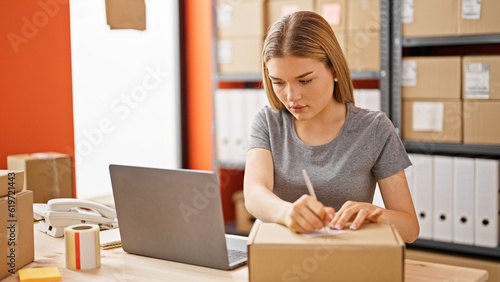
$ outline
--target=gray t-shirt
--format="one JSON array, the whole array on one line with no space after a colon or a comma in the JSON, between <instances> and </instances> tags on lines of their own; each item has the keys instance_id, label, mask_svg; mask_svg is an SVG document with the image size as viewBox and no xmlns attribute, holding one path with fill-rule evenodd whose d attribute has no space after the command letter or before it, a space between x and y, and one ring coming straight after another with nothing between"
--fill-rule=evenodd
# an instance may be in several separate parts
<instances>
[{"instance_id":1,"label":"gray t-shirt","mask_svg":"<svg viewBox=\"0 0 500 282\"><path fill-rule=\"evenodd\" d=\"M273 192L283 200L293 202L308 192L301 170L305 168L313 184L318 199L326 206L330 206L338 210L348 200L367 202L372 202L377 180L388 177L406 168L411 164L404 147L392 123L383 112L361 109L348 102L346 119L342 129L334 139L326 144L314 146L306 144L300 140L296 133L294 125L294 117L286 110L276 111L266 106L256 115L252 125L249 140L249 148L263 148L271 151L274 165L274 183Z\"/></svg>"}]
</instances>

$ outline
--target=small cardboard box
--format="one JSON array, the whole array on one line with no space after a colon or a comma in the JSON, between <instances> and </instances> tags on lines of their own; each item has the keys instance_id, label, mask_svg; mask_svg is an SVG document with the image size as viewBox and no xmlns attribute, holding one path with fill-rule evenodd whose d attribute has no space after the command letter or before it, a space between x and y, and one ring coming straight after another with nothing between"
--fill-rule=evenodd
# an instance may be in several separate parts
<instances>
[{"instance_id":1,"label":"small cardboard box","mask_svg":"<svg viewBox=\"0 0 500 282\"><path fill-rule=\"evenodd\" d=\"M363 30L353 30L348 32L347 41L347 54L346 58L351 71L379 71L381 67L381 56L380 58L381 51L380 46L381 40L379 31L371 32Z\"/></svg>"},{"instance_id":2,"label":"small cardboard box","mask_svg":"<svg viewBox=\"0 0 500 282\"><path fill-rule=\"evenodd\" d=\"M380 31L381 19L381 0L350 0L348 3L348 22L349 20L348 29L352 31L355 30L372 31L370 32Z\"/></svg>"},{"instance_id":3,"label":"small cardboard box","mask_svg":"<svg viewBox=\"0 0 500 282\"><path fill-rule=\"evenodd\" d=\"M218 64L219 72L223 74L255 74L261 72L261 51L263 39L259 36L254 37L235 37L220 39L218 42Z\"/></svg>"},{"instance_id":4,"label":"small cardboard box","mask_svg":"<svg viewBox=\"0 0 500 282\"><path fill-rule=\"evenodd\" d=\"M242 0L238 1L230 0L216 0L216 12L217 34L218 38L224 38L230 36L248 36L252 37L257 36L264 36L266 31L264 19L264 0Z\"/></svg>"},{"instance_id":5,"label":"small cardboard box","mask_svg":"<svg viewBox=\"0 0 500 282\"><path fill-rule=\"evenodd\" d=\"M45 203L49 200L55 198L73 198L73 174L71 157L69 155L52 152L44 153L11 155L7 157L8 167L9 170L24 170L24 178L25 189L33 191L33 199L35 203Z\"/></svg>"},{"instance_id":6,"label":"small cardboard box","mask_svg":"<svg viewBox=\"0 0 500 282\"><path fill-rule=\"evenodd\" d=\"M244 195L242 189L234 193L232 198L235 205L236 227L237 231L241 233L248 234L251 230L256 219L254 216L249 213L245 206Z\"/></svg>"},{"instance_id":7,"label":"small cardboard box","mask_svg":"<svg viewBox=\"0 0 500 282\"><path fill-rule=\"evenodd\" d=\"M442 0L438 1L432 0L420 0L412 2L414 6L408 5L403 5L402 28L403 26L402 33L403 37L420 37L443 36L454 36L458 35L458 20L457 9L459 0Z\"/></svg>"},{"instance_id":8,"label":"small cardboard box","mask_svg":"<svg viewBox=\"0 0 500 282\"><path fill-rule=\"evenodd\" d=\"M355 231L345 229L346 233L334 236L310 238L293 232L285 226L271 223L262 223L255 228L250 235L248 241L249 275L250 281L404 281L405 244L396 230L392 225L375 223L363 224L359 230Z\"/></svg>"},{"instance_id":9,"label":"small cardboard box","mask_svg":"<svg viewBox=\"0 0 500 282\"><path fill-rule=\"evenodd\" d=\"M410 100L404 99L402 105L402 138L405 140L431 142L458 143L462 143L462 105L461 100L457 99L449 100Z\"/></svg>"},{"instance_id":10,"label":"small cardboard box","mask_svg":"<svg viewBox=\"0 0 500 282\"><path fill-rule=\"evenodd\" d=\"M145 0L106 0L105 2L107 23L111 29L127 29L146 30L146 13Z\"/></svg>"},{"instance_id":11,"label":"small cardboard box","mask_svg":"<svg viewBox=\"0 0 500 282\"><path fill-rule=\"evenodd\" d=\"M464 56L462 60L462 72L463 76L462 99L477 99L500 100L500 55L492 55L488 56Z\"/></svg>"},{"instance_id":12,"label":"small cardboard box","mask_svg":"<svg viewBox=\"0 0 500 282\"><path fill-rule=\"evenodd\" d=\"M266 3L266 28L268 28L276 21L282 17L286 15L291 14L297 11L314 11L314 0L267 0Z\"/></svg>"},{"instance_id":13,"label":"small cardboard box","mask_svg":"<svg viewBox=\"0 0 500 282\"><path fill-rule=\"evenodd\" d=\"M6 196L10 193L14 193L22 191L24 188L24 171L18 170L0 170L0 197Z\"/></svg>"},{"instance_id":14,"label":"small cardboard box","mask_svg":"<svg viewBox=\"0 0 500 282\"><path fill-rule=\"evenodd\" d=\"M409 57L403 58L402 67L402 98L423 99L460 99L461 95L461 58L458 56L451 56L447 57Z\"/></svg>"},{"instance_id":15,"label":"small cardboard box","mask_svg":"<svg viewBox=\"0 0 500 282\"><path fill-rule=\"evenodd\" d=\"M500 120L500 101L486 101L470 100L464 101L463 105L464 135L464 144L500 145L500 130L498 130L498 123Z\"/></svg>"},{"instance_id":16,"label":"small cardboard box","mask_svg":"<svg viewBox=\"0 0 500 282\"><path fill-rule=\"evenodd\" d=\"M0 249L2 254L0 257L0 279L15 272L34 260L33 207L33 192L25 190L16 194L14 199L13 196L0 198Z\"/></svg>"},{"instance_id":17,"label":"small cardboard box","mask_svg":"<svg viewBox=\"0 0 500 282\"><path fill-rule=\"evenodd\" d=\"M332 28L336 33L347 30L347 22L348 24L347 17L348 16L347 9L347 4L346 0L316 0L315 11L326 19L330 24Z\"/></svg>"},{"instance_id":18,"label":"small cardboard box","mask_svg":"<svg viewBox=\"0 0 500 282\"><path fill-rule=\"evenodd\" d=\"M500 33L500 18L498 15L498 11L500 11L500 1L494 0L468 1L464 7L464 0L460 0L458 8L458 31L459 35L489 34Z\"/></svg>"}]
</instances>

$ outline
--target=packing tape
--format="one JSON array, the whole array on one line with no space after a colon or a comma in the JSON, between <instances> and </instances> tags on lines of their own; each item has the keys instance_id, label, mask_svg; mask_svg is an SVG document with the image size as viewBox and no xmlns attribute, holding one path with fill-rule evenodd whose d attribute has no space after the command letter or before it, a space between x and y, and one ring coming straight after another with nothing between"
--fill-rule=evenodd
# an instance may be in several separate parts
<instances>
[{"instance_id":1,"label":"packing tape","mask_svg":"<svg viewBox=\"0 0 500 282\"><path fill-rule=\"evenodd\" d=\"M66 266L68 269L77 270L91 269L100 267L100 253L99 232L100 230L98 225L90 224L77 224L65 228L66 262Z\"/></svg>"}]
</instances>

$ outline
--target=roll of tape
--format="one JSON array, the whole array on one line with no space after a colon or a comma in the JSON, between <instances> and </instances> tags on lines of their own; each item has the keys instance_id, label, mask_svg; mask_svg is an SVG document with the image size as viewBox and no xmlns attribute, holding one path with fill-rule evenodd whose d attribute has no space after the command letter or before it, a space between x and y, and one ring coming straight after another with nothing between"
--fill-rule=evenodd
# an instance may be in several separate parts
<instances>
[{"instance_id":1,"label":"roll of tape","mask_svg":"<svg viewBox=\"0 0 500 282\"><path fill-rule=\"evenodd\" d=\"M100 267L100 253L99 232L100 230L98 225L88 224L79 224L66 227L65 229L66 257L66 266L68 269L77 270L91 269Z\"/></svg>"}]
</instances>

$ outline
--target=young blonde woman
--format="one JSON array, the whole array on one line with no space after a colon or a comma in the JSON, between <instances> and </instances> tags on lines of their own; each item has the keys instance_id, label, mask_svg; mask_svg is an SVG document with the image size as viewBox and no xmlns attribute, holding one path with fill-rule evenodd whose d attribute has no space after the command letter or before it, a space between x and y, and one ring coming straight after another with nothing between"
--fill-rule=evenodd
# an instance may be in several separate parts
<instances>
[{"instance_id":1,"label":"young blonde woman","mask_svg":"<svg viewBox=\"0 0 500 282\"><path fill-rule=\"evenodd\" d=\"M331 27L320 15L312 12L298 12L281 18L269 29L262 51L263 80L268 99L272 108L265 107L255 116L250 135L250 148L247 155L244 183L245 204L249 212L262 221L281 223L296 232L309 232L327 226L334 229L350 228L356 230L365 222L385 222L393 224L406 242L412 242L418 237L419 227L404 171L411 163L401 142L391 122L384 113L357 108L354 103L352 82L347 64ZM309 174L315 189L317 200L309 195L302 173L303 168ZM372 201L377 181L383 198L385 209L374 205Z\"/></svg>"}]
</instances>

